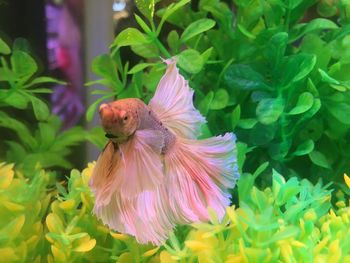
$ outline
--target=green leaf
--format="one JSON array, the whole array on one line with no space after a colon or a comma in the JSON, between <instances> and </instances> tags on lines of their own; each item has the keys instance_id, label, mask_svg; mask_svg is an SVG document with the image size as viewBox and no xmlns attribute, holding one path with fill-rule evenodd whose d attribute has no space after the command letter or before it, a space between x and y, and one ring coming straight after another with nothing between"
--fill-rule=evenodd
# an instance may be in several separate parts
<instances>
[{"instance_id":1,"label":"green leaf","mask_svg":"<svg viewBox=\"0 0 350 263\"><path fill-rule=\"evenodd\" d=\"M85 139L86 132L80 127L74 127L60 133L57 137L55 141L53 146L50 148L53 150L60 151L65 148L71 146L77 145L77 144Z\"/></svg>"},{"instance_id":2,"label":"green leaf","mask_svg":"<svg viewBox=\"0 0 350 263\"><path fill-rule=\"evenodd\" d=\"M237 105L233 111L232 110L231 117L231 124L232 130L234 130L238 124L240 119L241 111L240 105Z\"/></svg>"},{"instance_id":3,"label":"green leaf","mask_svg":"<svg viewBox=\"0 0 350 263\"><path fill-rule=\"evenodd\" d=\"M251 191L253 187L254 183L254 178L251 174L243 173L237 183L239 199L241 203L242 202L245 201L249 196L250 198Z\"/></svg>"},{"instance_id":4,"label":"green leaf","mask_svg":"<svg viewBox=\"0 0 350 263\"><path fill-rule=\"evenodd\" d=\"M315 150L310 153L309 152L309 156L312 162L317 165L324 168L331 169L331 167L327 159L324 155L324 154L318 151Z\"/></svg>"},{"instance_id":5,"label":"green leaf","mask_svg":"<svg viewBox=\"0 0 350 263\"><path fill-rule=\"evenodd\" d=\"M321 100L318 98L314 98L314 102L311 108L301 116L300 121L304 121L311 118L313 116L320 110L322 103L321 105Z\"/></svg>"},{"instance_id":6,"label":"green leaf","mask_svg":"<svg viewBox=\"0 0 350 263\"><path fill-rule=\"evenodd\" d=\"M167 41L168 45L170 48L174 53L177 52L178 49L180 44L181 44L179 40L179 36L177 32L178 31L173 30L168 34Z\"/></svg>"},{"instance_id":7,"label":"green leaf","mask_svg":"<svg viewBox=\"0 0 350 263\"><path fill-rule=\"evenodd\" d=\"M203 60L199 52L193 49L187 49L179 54L177 57L178 59L178 65L183 69L189 73L195 74L201 71L204 65Z\"/></svg>"},{"instance_id":8,"label":"green leaf","mask_svg":"<svg viewBox=\"0 0 350 263\"><path fill-rule=\"evenodd\" d=\"M350 120L349 115L350 109L350 105L345 102L328 102L327 105L327 109L331 114L332 116L342 123L349 125L350 125Z\"/></svg>"},{"instance_id":9,"label":"green leaf","mask_svg":"<svg viewBox=\"0 0 350 263\"><path fill-rule=\"evenodd\" d=\"M119 92L122 90L123 86L119 79L118 80L118 75L116 66L110 55L105 54L103 55L98 56L93 60L92 65L92 70L95 74L105 78L106 79L111 83L113 84L117 92Z\"/></svg>"},{"instance_id":10,"label":"green leaf","mask_svg":"<svg viewBox=\"0 0 350 263\"><path fill-rule=\"evenodd\" d=\"M10 48L4 40L0 38L0 54L4 54L7 55L11 53L11 49Z\"/></svg>"},{"instance_id":11,"label":"green leaf","mask_svg":"<svg viewBox=\"0 0 350 263\"><path fill-rule=\"evenodd\" d=\"M304 0L287 0L286 2L285 0L287 8L290 9L294 9Z\"/></svg>"},{"instance_id":12,"label":"green leaf","mask_svg":"<svg viewBox=\"0 0 350 263\"><path fill-rule=\"evenodd\" d=\"M287 86L292 82L296 82L301 80L308 76L309 74L313 69L316 63L316 56L309 54L301 53L301 54L290 56L286 58L286 63L284 68L282 68L281 72L282 76L283 84Z\"/></svg>"},{"instance_id":13,"label":"green leaf","mask_svg":"<svg viewBox=\"0 0 350 263\"><path fill-rule=\"evenodd\" d=\"M298 146L296 150L294 151L293 155L296 156L302 156L308 154L312 152L314 148L314 142L310 139L306 141L299 145Z\"/></svg>"},{"instance_id":14,"label":"green leaf","mask_svg":"<svg viewBox=\"0 0 350 263\"><path fill-rule=\"evenodd\" d=\"M165 21L167 21L168 18L182 7L191 1L189 0L182 0L176 3L171 3L165 10L161 17L161 20L159 25L157 29L157 35L159 35L163 25Z\"/></svg>"},{"instance_id":15,"label":"green leaf","mask_svg":"<svg viewBox=\"0 0 350 263\"><path fill-rule=\"evenodd\" d=\"M86 135L86 139L95 145L96 145L101 151L106 144L107 140L108 139L104 136L105 134L105 132L102 127L94 127L93 129L89 130L87 134Z\"/></svg>"},{"instance_id":16,"label":"green leaf","mask_svg":"<svg viewBox=\"0 0 350 263\"><path fill-rule=\"evenodd\" d=\"M226 83L229 87L237 87L244 90L254 90L267 87L263 82L263 76L259 73L252 69L250 66L242 64L233 64L235 65L230 65L227 69L224 76L224 79Z\"/></svg>"},{"instance_id":17,"label":"green leaf","mask_svg":"<svg viewBox=\"0 0 350 263\"><path fill-rule=\"evenodd\" d=\"M49 94L53 92L53 91L52 89L42 88L38 88L34 89L27 91L31 93L36 93Z\"/></svg>"},{"instance_id":18,"label":"green leaf","mask_svg":"<svg viewBox=\"0 0 350 263\"><path fill-rule=\"evenodd\" d=\"M257 124L258 120L253 118L249 118L247 119L240 119L238 124L238 128L239 127L243 129L250 129L252 128Z\"/></svg>"},{"instance_id":19,"label":"green leaf","mask_svg":"<svg viewBox=\"0 0 350 263\"><path fill-rule=\"evenodd\" d=\"M250 192L251 199L256 206L257 206L260 211L266 211L266 208L269 203L266 196L263 191L258 190L255 186L253 186Z\"/></svg>"},{"instance_id":20,"label":"green leaf","mask_svg":"<svg viewBox=\"0 0 350 263\"><path fill-rule=\"evenodd\" d=\"M269 165L269 162L265 162L261 164L255 171L253 175L254 180L261 174L266 170Z\"/></svg>"},{"instance_id":21,"label":"green leaf","mask_svg":"<svg viewBox=\"0 0 350 263\"><path fill-rule=\"evenodd\" d=\"M338 80L335 79L330 76L324 71L322 69L318 69L319 72L321 76L322 81L327 83L330 84L338 85L341 84Z\"/></svg>"},{"instance_id":22,"label":"green leaf","mask_svg":"<svg viewBox=\"0 0 350 263\"><path fill-rule=\"evenodd\" d=\"M307 90L308 90L314 95L312 96L318 97L319 95L319 93L316 87L311 78L308 78L307 83Z\"/></svg>"},{"instance_id":23,"label":"green leaf","mask_svg":"<svg viewBox=\"0 0 350 263\"><path fill-rule=\"evenodd\" d=\"M132 51L136 54L144 58L159 58L159 52L157 48L153 43L148 43L150 44L132 45L131 47Z\"/></svg>"},{"instance_id":24,"label":"green leaf","mask_svg":"<svg viewBox=\"0 0 350 263\"><path fill-rule=\"evenodd\" d=\"M263 124L259 122L251 129L248 134L249 136L249 140L252 145L261 146L266 146L271 144L272 142L271 141L275 138L277 129L278 127L278 122L267 125Z\"/></svg>"},{"instance_id":25,"label":"green leaf","mask_svg":"<svg viewBox=\"0 0 350 263\"><path fill-rule=\"evenodd\" d=\"M28 40L20 37L21 38L16 38L13 43L13 48L12 46L13 51L21 51L26 53L30 53L31 47L31 46Z\"/></svg>"},{"instance_id":26,"label":"green leaf","mask_svg":"<svg viewBox=\"0 0 350 263\"><path fill-rule=\"evenodd\" d=\"M200 111L203 115L207 115L208 112L210 108L210 105L214 97L214 93L213 91L209 91L207 95L201 100L198 107Z\"/></svg>"},{"instance_id":27,"label":"green leaf","mask_svg":"<svg viewBox=\"0 0 350 263\"><path fill-rule=\"evenodd\" d=\"M150 34L152 31L144 21L141 17L136 14L134 14L135 16L135 18L137 22L143 30L145 33Z\"/></svg>"},{"instance_id":28,"label":"green leaf","mask_svg":"<svg viewBox=\"0 0 350 263\"><path fill-rule=\"evenodd\" d=\"M268 43L266 53L266 57L270 60L272 65L276 68L278 68L279 64L285 53L286 48L288 39L288 34L285 32L279 32L272 36L272 37Z\"/></svg>"},{"instance_id":29,"label":"green leaf","mask_svg":"<svg viewBox=\"0 0 350 263\"><path fill-rule=\"evenodd\" d=\"M242 172L243 166L244 164L248 153L252 151L255 147L248 147L247 144L243 143L244 142L237 141L236 145L237 151L237 162L238 168L240 173L243 174L243 170ZM238 181L239 183L239 180Z\"/></svg>"},{"instance_id":30,"label":"green leaf","mask_svg":"<svg viewBox=\"0 0 350 263\"><path fill-rule=\"evenodd\" d=\"M41 148L42 147L46 149L50 148L55 141L56 131L55 127L54 127L48 123L47 123L41 122L43 123L39 123L40 141ZM56 149L52 149L50 150L54 150Z\"/></svg>"},{"instance_id":31,"label":"green leaf","mask_svg":"<svg viewBox=\"0 0 350 263\"><path fill-rule=\"evenodd\" d=\"M269 98L267 99L262 99L259 103L256 109L256 112L258 120L263 124L267 125L277 121L283 112L284 108L284 100L280 98L272 99L274 98Z\"/></svg>"},{"instance_id":32,"label":"green leaf","mask_svg":"<svg viewBox=\"0 0 350 263\"><path fill-rule=\"evenodd\" d=\"M215 26L215 21L211 19L204 18L202 19L197 20L189 25L184 31L181 36L180 40L183 42L185 42L201 33L206 31L210 29Z\"/></svg>"},{"instance_id":33,"label":"green leaf","mask_svg":"<svg viewBox=\"0 0 350 263\"><path fill-rule=\"evenodd\" d=\"M7 146L8 144L9 149L7 152L6 156L10 162L16 162L18 163L22 161L20 160L23 160L27 154L26 149L20 143L12 141L6 141Z\"/></svg>"},{"instance_id":34,"label":"green leaf","mask_svg":"<svg viewBox=\"0 0 350 263\"><path fill-rule=\"evenodd\" d=\"M209 59L214 49L212 48L214 47L211 47L209 48L202 53L201 55L203 59L203 62L204 64L207 63L207 62Z\"/></svg>"},{"instance_id":35,"label":"green leaf","mask_svg":"<svg viewBox=\"0 0 350 263\"><path fill-rule=\"evenodd\" d=\"M242 24L238 24L237 27L242 34L248 38L253 40L254 38L255 40L256 36L246 29Z\"/></svg>"},{"instance_id":36,"label":"green leaf","mask_svg":"<svg viewBox=\"0 0 350 263\"><path fill-rule=\"evenodd\" d=\"M285 183L285 178L279 173L274 169L272 169L272 179L273 177L272 184L272 188L273 194L276 200L279 194L280 190L286 182Z\"/></svg>"},{"instance_id":37,"label":"green leaf","mask_svg":"<svg viewBox=\"0 0 350 263\"><path fill-rule=\"evenodd\" d=\"M92 65L92 69L94 73L98 75L106 78L109 79L116 74L117 74L116 67L110 56L106 54L98 56L93 60Z\"/></svg>"},{"instance_id":38,"label":"green leaf","mask_svg":"<svg viewBox=\"0 0 350 263\"><path fill-rule=\"evenodd\" d=\"M5 103L13 107L20 109L26 109L27 107L28 102L29 102L26 96L18 92L9 92L9 96L8 94L3 100Z\"/></svg>"},{"instance_id":39,"label":"green leaf","mask_svg":"<svg viewBox=\"0 0 350 263\"><path fill-rule=\"evenodd\" d=\"M300 232L300 230L298 227L294 226L291 225L284 228L282 228L266 241L268 245L269 244L273 242L277 242L280 240L288 240L288 238L296 238Z\"/></svg>"},{"instance_id":40,"label":"green leaf","mask_svg":"<svg viewBox=\"0 0 350 263\"><path fill-rule=\"evenodd\" d=\"M97 85L110 86L111 84L111 82L109 80L105 79L96 79L98 80L89 81L84 84L84 85L88 87L90 86ZM110 92L109 90L108 92Z\"/></svg>"},{"instance_id":41,"label":"green leaf","mask_svg":"<svg viewBox=\"0 0 350 263\"><path fill-rule=\"evenodd\" d=\"M294 68L297 69L298 74L295 75L292 81L294 81L295 82L305 78L313 69L316 63L316 56L312 55L308 55L304 54L306 55L300 55L300 57L296 60L299 60L300 64L299 62L298 68Z\"/></svg>"},{"instance_id":42,"label":"green leaf","mask_svg":"<svg viewBox=\"0 0 350 263\"><path fill-rule=\"evenodd\" d=\"M321 18L317 18L313 20L312 20L307 23L303 24L299 24L293 28L291 32L291 36L289 42L293 42L304 35L311 32L319 30L332 29L336 29L339 27L334 22L328 19Z\"/></svg>"},{"instance_id":43,"label":"green leaf","mask_svg":"<svg viewBox=\"0 0 350 263\"><path fill-rule=\"evenodd\" d=\"M12 53L11 60L11 62L13 70L16 74L18 78L22 79L23 78L25 80L30 78L38 69L37 65L34 59L28 54L22 51L16 50Z\"/></svg>"},{"instance_id":44,"label":"green leaf","mask_svg":"<svg viewBox=\"0 0 350 263\"><path fill-rule=\"evenodd\" d=\"M33 108L36 119L40 121L44 121L49 117L50 113L48 106L43 101L39 99L34 96L31 96L30 99L32 103Z\"/></svg>"},{"instance_id":45,"label":"green leaf","mask_svg":"<svg viewBox=\"0 0 350 263\"><path fill-rule=\"evenodd\" d=\"M120 47L125 46L138 45L142 44L147 43L149 42L144 34L141 33L138 29L134 28L127 28L118 34L113 43L112 46L116 46Z\"/></svg>"},{"instance_id":46,"label":"green leaf","mask_svg":"<svg viewBox=\"0 0 350 263\"><path fill-rule=\"evenodd\" d=\"M135 0L136 5L139 11L151 22L153 18L154 13L155 1L153 0Z\"/></svg>"},{"instance_id":47,"label":"green leaf","mask_svg":"<svg viewBox=\"0 0 350 263\"><path fill-rule=\"evenodd\" d=\"M9 117L6 113L0 111L0 126L3 127L10 129L16 133L22 143L27 147L31 149L36 147L37 146L37 142L36 141L31 134L31 132L27 127L26 125L19 121L14 118Z\"/></svg>"},{"instance_id":48,"label":"green leaf","mask_svg":"<svg viewBox=\"0 0 350 263\"><path fill-rule=\"evenodd\" d=\"M140 63L136 65L133 68L128 71L128 74L134 74L141 71L146 68L150 66L154 65L154 63Z\"/></svg>"},{"instance_id":49,"label":"green leaf","mask_svg":"<svg viewBox=\"0 0 350 263\"><path fill-rule=\"evenodd\" d=\"M148 90L149 91L154 92L158 84L164 73L165 66L164 63L157 63L159 64L155 64L149 71L149 72L143 74L143 84Z\"/></svg>"},{"instance_id":50,"label":"green leaf","mask_svg":"<svg viewBox=\"0 0 350 263\"><path fill-rule=\"evenodd\" d=\"M51 83L65 85L66 83L66 82L55 79L51 77L43 76L42 77L38 77L34 79L24 86L26 88L31 87L35 85L46 83Z\"/></svg>"},{"instance_id":51,"label":"green leaf","mask_svg":"<svg viewBox=\"0 0 350 263\"><path fill-rule=\"evenodd\" d=\"M210 105L210 109L214 110L218 110L223 109L227 106L229 100L229 96L228 92L224 89L220 89L216 91L213 99Z\"/></svg>"},{"instance_id":52,"label":"green leaf","mask_svg":"<svg viewBox=\"0 0 350 263\"><path fill-rule=\"evenodd\" d=\"M309 92L303 92L299 97L295 107L287 114L294 115L295 115L303 113L307 111L312 107L314 100L313 95Z\"/></svg>"},{"instance_id":53,"label":"green leaf","mask_svg":"<svg viewBox=\"0 0 350 263\"><path fill-rule=\"evenodd\" d=\"M335 4L335 6L332 2L324 1L320 1L317 5L317 10L318 14L319 14L323 17L331 17L337 14L338 10L339 12L338 5Z\"/></svg>"},{"instance_id":54,"label":"green leaf","mask_svg":"<svg viewBox=\"0 0 350 263\"><path fill-rule=\"evenodd\" d=\"M270 155L273 160L282 161L284 160L288 153L291 147L291 141L289 140L286 140L275 143L270 143L268 150L268 151Z\"/></svg>"}]
</instances>

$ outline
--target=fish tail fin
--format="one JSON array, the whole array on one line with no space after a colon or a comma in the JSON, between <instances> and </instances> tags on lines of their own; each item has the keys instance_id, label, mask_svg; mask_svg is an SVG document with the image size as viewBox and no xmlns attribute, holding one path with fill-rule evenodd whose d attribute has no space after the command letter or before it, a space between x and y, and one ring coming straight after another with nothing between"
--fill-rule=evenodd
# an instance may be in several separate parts
<instances>
[{"instance_id":1,"label":"fish tail fin","mask_svg":"<svg viewBox=\"0 0 350 263\"><path fill-rule=\"evenodd\" d=\"M166 155L164 160L165 166L166 177L168 181L167 185L169 194L169 200L174 200L169 204L173 215L178 223L187 223L199 221L205 221L209 220L208 209L210 206L217 214L220 220L221 220L225 213L225 209L230 203L230 195L228 189L233 188L239 175L236 163L236 158L235 137L233 133L228 133L223 136L219 136L201 140L193 140L181 138L177 138L176 142Z\"/></svg>"},{"instance_id":2,"label":"fish tail fin","mask_svg":"<svg viewBox=\"0 0 350 263\"><path fill-rule=\"evenodd\" d=\"M109 203L103 206L94 207L94 212L98 218L101 218L103 223L107 225L111 229L134 236L139 243L144 244L151 243L158 246L165 242L168 236L174 227L174 223L170 221L168 208L163 205L163 202L168 198L164 188L160 188L155 191L145 191L132 198L127 198L116 192L112 197Z\"/></svg>"}]
</instances>

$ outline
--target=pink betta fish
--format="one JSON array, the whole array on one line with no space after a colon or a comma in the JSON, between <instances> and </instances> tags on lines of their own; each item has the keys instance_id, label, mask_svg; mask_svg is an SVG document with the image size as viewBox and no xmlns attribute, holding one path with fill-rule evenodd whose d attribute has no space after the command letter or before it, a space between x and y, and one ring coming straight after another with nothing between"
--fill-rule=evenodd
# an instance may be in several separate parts
<instances>
[{"instance_id":1,"label":"pink betta fish","mask_svg":"<svg viewBox=\"0 0 350 263\"><path fill-rule=\"evenodd\" d=\"M91 178L90 184L95 194L94 214L112 229L117 231L135 236L139 243L151 243L158 245L163 243L177 224L185 224L209 220L208 207L212 208L217 214L220 219L224 216L226 207L230 204L230 196L228 189L233 188L239 176L236 163L235 137L232 133L197 141L201 124L205 123L205 119L193 106L193 90L189 87L188 83L179 73L174 58L166 61L167 69L158 86L154 96L148 105L138 99L133 98L117 100L111 103L101 105L99 111L103 128L109 141L98 159Z\"/></svg>"}]
</instances>

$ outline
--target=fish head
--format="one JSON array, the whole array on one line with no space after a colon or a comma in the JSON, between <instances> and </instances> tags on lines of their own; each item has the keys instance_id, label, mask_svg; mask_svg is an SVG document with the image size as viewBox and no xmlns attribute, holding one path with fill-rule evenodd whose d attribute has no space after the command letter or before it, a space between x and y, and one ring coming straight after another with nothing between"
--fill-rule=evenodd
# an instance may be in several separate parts
<instances>
[{"instance_id":1,"label":"fish head","mask_svg":"<svg viewBox=\"0 0 350 263\"><path fill-rule=\"evenodd\" d=\"M113 139L119 139L121 140L126 139L130 136L135 132L137 128L139 123L136 106L131 99L122 99L109 103L105 103L100 106L99 111L101 122L103 128L106 133L106 137Z\"/></svg>"}]
</instances>

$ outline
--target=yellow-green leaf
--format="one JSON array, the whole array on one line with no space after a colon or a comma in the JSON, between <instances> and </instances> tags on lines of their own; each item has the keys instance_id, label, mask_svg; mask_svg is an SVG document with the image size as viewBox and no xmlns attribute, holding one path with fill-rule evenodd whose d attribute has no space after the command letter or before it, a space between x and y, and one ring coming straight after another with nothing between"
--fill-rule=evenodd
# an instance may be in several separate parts
<instances>
[{"instance_id":1,"label":"yellow-green leaf","mask_svg":"<svg viewBox=\"0 0 350 263\"><path fill-rule=\"evenodd\" d=\"M349 175L348 177L345 173L344 175L344 179L346 184L350 189L350 180Z\"/></svg>"},{"instance_id":2,"label":"yellow-green leaf","mask_svg":"<svg viewBox=\"0 0 350 263\"><path fill-rule=\"evenodd\" d=\"M51 213L47 216L46 220L46 224L50 232L59 233L63 232L63 224L61 220L58 216L59 215L53 214L55 213Z\"/></svg>"},{"instance_id":3,"label":"yellow-green leaf","mask_svg":"<svg viewBox=\"0 0 350 263\"><path fill-rule=\"evenodd\" d=\"M89 241L85 242L74 249L74 251L79 252L86 252L91 250L95 247L96 243L96 240L94 239L90 239Z\"/></svg>"},{"instance_id":4,"label":"yellow-green leaf","mask_svg":"<svg viewBox=\"0 0 350 263\"><path fill-rule=\"evenodd\" d=\"M67 260L66 257L65 253L60 249L53 245L52 244L51 249L52 253L55 259L55 262L65 262Z\"/></svg>"},{"instance_id":5,"label":"yellow-green leaf","mask_svg":"<svg viewBox=\"0 0 350 263\"><path fill-rule=\"evenodd\" d=\"M9 187L12 181L14 176L13 165L14 164L9 164L1 163L0 166L0 189L5 189Z\"/></svg>"},{"instance_id":6,"label":"yellow-green leaf","mask_svg":"<svg viewBox=\"0 0 350 263\"><path fill-rule=\"evenodd\" d=\"M156 254L160 247L155 247L157 248L152 248L154 249L149 250L142 254L143 257L149 257L154 255L155 254Z\"/></svg>"},{"instance_id":7,"label":"yellow-green leaf","mask_svg":"<svg viewBox=\"0 0 350 263\"><path fill-rule=\"evenodd\" d=\"M126 263L133 262L133 258L131 253L130 252L126 252L122 254L121 255L119 258L118 263Z\"/></svg>"}]
</instances>

